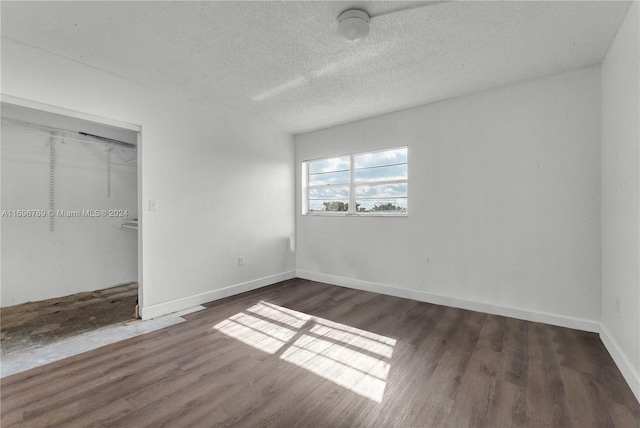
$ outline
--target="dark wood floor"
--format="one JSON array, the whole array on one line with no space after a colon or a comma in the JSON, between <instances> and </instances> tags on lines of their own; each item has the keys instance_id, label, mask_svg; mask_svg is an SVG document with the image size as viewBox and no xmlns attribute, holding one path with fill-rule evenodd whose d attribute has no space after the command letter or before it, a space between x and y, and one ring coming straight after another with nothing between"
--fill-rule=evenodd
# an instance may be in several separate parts
<instances>
[{"instance_id":1,"label":"dark wood floor","mask_svg":"<svg viewBox=\"0 0 640 428\"><path fill-rule=\"evenodd\" d=\"M0 309L1 331L0 338L2 355L8 354L48 344L69 337L108 326L135 320L135 310L138 294L138 284L134 282L96 291L79 293L62 297L21 304Z\"/></svg>"},{"instance_id":2,"label":"dark wood floor","mask_svg":"<svg viewBox=\"0 0 640 428\"><path fill-rule=\"evenodd\" d=\"M640 420L640 407L596 334L430 304L295 279L206 305L208 309L186 316L186 322L2 379L1 386L2 426L170 426L275 426L464 427L584 427L613 426L638 428Z\"/></svg>"}]
</instances>

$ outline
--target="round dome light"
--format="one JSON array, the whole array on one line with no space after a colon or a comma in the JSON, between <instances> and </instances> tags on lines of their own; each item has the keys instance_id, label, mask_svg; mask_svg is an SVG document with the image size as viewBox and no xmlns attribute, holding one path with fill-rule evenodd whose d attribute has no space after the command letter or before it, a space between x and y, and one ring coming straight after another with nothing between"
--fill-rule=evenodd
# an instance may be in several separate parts
<instances>
[{"instance_id":1,"label":"round dome light","mask_svg":"<svg viewBox=\"0 0 640 428\"><path fill-rule=\"evenodd\" d=\"M365 38L369 34L370 28L369 24L370 18L366 12L353 9L355 10L348 10L342 13L338 18L338 22L337 33L341 36L350 41L353 41Z\"/></svg>"}]
</instances>

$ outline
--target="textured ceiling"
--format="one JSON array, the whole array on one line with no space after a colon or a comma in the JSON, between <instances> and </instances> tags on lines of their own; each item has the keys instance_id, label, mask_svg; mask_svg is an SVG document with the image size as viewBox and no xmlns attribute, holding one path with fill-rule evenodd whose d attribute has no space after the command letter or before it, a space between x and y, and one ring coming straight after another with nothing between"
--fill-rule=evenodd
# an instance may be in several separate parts
<instances>
[{"instance_id":1,"label":"textured ceiling","mask_svg":"<svg viewBox=\"0 0 640 428\"><path fill-rule=\"evenodd\" d=\"M2 2L2 36L35 46L143 84L264 122L291 133L300 133L452 97L600 63L629 7L629 2L526 1L492 2L386 2L330 1L131 2ZM349 43L335 34L337 15L354 6L372 15L370 36L364 40Z\"/></svg>"}]
</instances>

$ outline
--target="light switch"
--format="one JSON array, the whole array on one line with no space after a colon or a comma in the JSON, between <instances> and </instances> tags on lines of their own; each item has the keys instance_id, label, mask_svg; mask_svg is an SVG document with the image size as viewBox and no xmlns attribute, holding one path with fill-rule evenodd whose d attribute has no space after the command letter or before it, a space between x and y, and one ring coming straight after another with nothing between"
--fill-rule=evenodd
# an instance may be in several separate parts
<instances>
[{"instance_id":1,"label":"light switch","mask_svg":"<svg viewBox=\"0 0 640 428\"><path fill-rule=\"evenodd\" d=\"M157 211L157 200L149 200L149 211Z\"/></svg>"}]
</instances>

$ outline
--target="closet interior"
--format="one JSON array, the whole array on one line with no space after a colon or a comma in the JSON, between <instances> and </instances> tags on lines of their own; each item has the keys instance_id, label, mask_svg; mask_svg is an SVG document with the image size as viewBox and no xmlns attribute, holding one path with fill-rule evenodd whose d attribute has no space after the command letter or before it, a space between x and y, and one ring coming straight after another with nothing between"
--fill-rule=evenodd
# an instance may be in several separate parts
<instances>
[{"instance_id":1,"label":"closet interior","mask_svg":"<svg viewBox=\"0 0 640 428\"><path fill-rule=\"evenodd\" d=\"M129 322L135 319L139 292L138 281L138 132L44 111L3 103L1 131L1 223L2 291L0 304L2 355L46 344L73 335L115 324Z\"/></svg>"}]
</instances>

